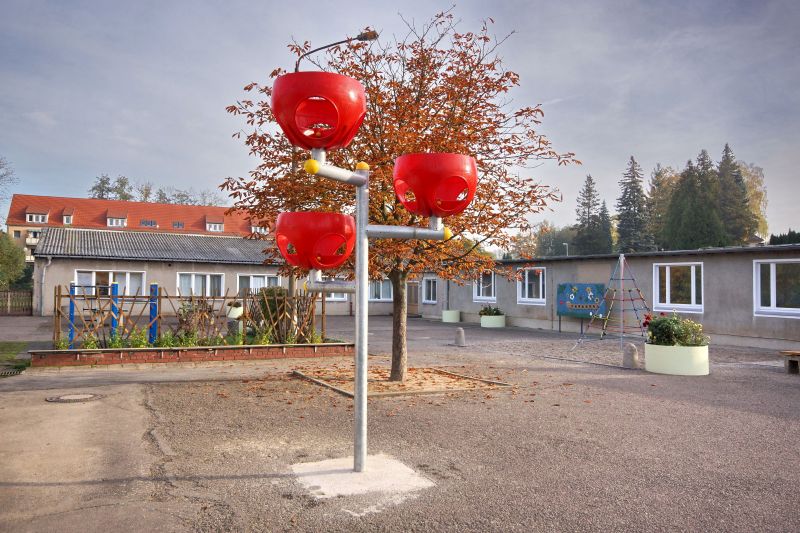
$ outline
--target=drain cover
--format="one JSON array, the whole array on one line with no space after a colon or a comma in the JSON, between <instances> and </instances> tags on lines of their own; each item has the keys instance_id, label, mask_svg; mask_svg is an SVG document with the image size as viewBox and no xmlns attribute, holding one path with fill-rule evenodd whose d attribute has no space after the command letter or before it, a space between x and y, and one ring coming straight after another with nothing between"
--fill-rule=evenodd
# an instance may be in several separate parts
<instances>
[{"instance_id":1,"label":"drain cover","mask_svg":"<svg viewBox=\"0 0 800 533\"><path fill-rule=\"evenodd\" d=\"M76 393L74 394L69 394L46 398L46 402L63 403L72 403L87 402L97 400L103 398L104 395L87 393Z\"/></svg>"}]
</instances>

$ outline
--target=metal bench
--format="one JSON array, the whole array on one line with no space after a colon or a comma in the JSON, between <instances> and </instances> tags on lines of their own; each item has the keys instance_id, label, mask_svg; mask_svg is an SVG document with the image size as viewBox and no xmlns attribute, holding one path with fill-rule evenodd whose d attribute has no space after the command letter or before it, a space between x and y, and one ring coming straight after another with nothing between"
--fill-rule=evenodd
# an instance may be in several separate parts
<instances>
[{"instance_id":1,"label":"metal bench","mask_svg":"<svg viewBox=\"0 0 800 533\"><path fill-rule=\"evenodd\" d=\"M779 352L786 358L784 360L786 372L790 374L800 374L800 351L783 351Z\"/></svg>"}]
</instances>

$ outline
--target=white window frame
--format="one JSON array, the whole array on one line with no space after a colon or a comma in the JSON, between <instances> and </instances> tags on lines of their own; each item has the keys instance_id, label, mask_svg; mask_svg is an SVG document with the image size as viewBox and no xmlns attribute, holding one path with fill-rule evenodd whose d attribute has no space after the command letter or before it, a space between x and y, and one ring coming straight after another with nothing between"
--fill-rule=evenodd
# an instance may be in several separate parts
<instances>
[{"instance_id":1,"label":"white window frame","mask_svg":"<svg viewBox=\"0 0 800 533\"><path fill-rule=\"evenodd\" d=\"M478 279L473 282L473 302L496 303L496 274L492 271L487 271L482 274L491 274L491 296L486 296L479 293L484 291L479 291L479 287L481 284L483 275L480 275Z\"/></svg>"},{"instance_id":2,"label":"white window frame","mask_svg":"<svg viewBox=\"0 0 800 533\"><path fill-rule=\"evenodd\" d=\"M73 215L63 215L62 225L72 225L73 221Z\"/></svg>"},{"instance_id":3,"label":"white window frame","mask_svg":"<svg viewBox=\"0 0 800 533\"><path fill-rule=\"evenodd\" d=\"M26 215L26 221L29 223L48 223L48 214L28 213Z\"/></svg>"},{"instance_id":4,"label":"white window frame","mask_svg":"<svg viewBox=\"0 0 800 533\"><path fill-rule=\"evenodd\" d=\"M325 302L346 302L348 299L348 293L325 293ZM327 276L323 276L321 280L328 280L339 279L333 277Z\"/></svg>"},{"instance_id":5,"label":"white window frame","mask_svg":"<svg viewBox=\"0 0 800 533\"><path fill-rule=\"evenodd\" d=\"M206 223L206 231L211 232L224 232L224 223Z\"/></svg>"},{"instance_id":6,"label":"white window frame","mask_svg":"<svg viewBox=\"0 0 800 533\"><path fill-rule=\"evenodd\" d=\"M700 314L704 313L705 298L704 289L704 282L705 270L703 262L676 262L672 263L653 263L653 311L668 312L675 311L683 313L687 313ZM695 270L698 265L701 269L700 284L699 292L702 303L698 304L694 303L690 304L678 304L670 303L671 298L670 289L670 267L691 267L691 294L692 302L696 302L697 291ZM666 271L667 277L665 285L666 289L666 303L663 304L659 303L660 297L659 272L659 267L666 267Z\"/></svg>"},{"instance_id":7,"label":"white window frame","mask_svg":"<svg viewBox=\"0 0 800 533\"><path fill-rule=\"evenodd\" d=\"M522 279L517 280L517 303L521 305L536 305L541 306L546 305L546 298L547 276L545 267L529 267L527 268L519 269L522 273ZM534 272L538 270L542 272L539 279L539 292L542 296L539 298L529 298L524 296L524 292L527 285L527 277L529 272Z\"/></svg>"},{"instance_id":8,"label":"white window frame","mask_svg":"<svg viewBox=\"0 0 800 533\"><path fill-rule=\"evenodd\" d=\"M251 278L249 282L252 289L253 284L252 279L254 277L265 277L265 288L269 287L274 286L280 287L282 280L280 275L276 274L263 274L241 273L237 273L237 286L236 284L237 293L238 295L239 287L239 282L240 278L245 277ZM269 278L273 278L277 281L275 285L269 285Z\"/></svg>"},{"instance_id":9,"label":"white window frame","mask_svg":"<svg viewBox=\"0 0 800 533\"><path fill-rule=\"evenodd\" d=\"M269 233L269 228L265 227L255 226L251 226L251 233L256 234L261 234L265 235Z\"/></svg>"},{"instance_id":10,"label":"white window frame","mask_svg":"<svg viewBox=\"0 0 800 533\"><path fill-rule=\"evenodd\" d=\"M759 259L753 261L753 312L754 316L764 317L800 319L800 309L790 308L780 308L776 306L777 291L776 264L781 263L800 263L800 259ZM762 264L770 264L770 306L767 307L761 306L761 289L760 270Z\"/></svg>"},{"instance_id":11,"label":"white window frame","mask_svg":"<svg viewBox=\"0 0 800 533\"><path fill-rule=\"evenodd\" d=\"M428 278L423 278L422 289L422 304L436 304L438 301L438 278L426 277ZM432 292L433 296L433 299L428 299L427 296L428 290L427 290L429 282L433 284L433 288Z\"/></svg>"},{"instance_id":12,"label":"white window frame","mask_svg":"<svg viewBox=\"0 0 800 533\"><path fill-rule=\"evenodd\" d=\"M225 274L221 272L191 272L185 271L176 273L176 294L182 297L188 297L193 295L198 296L217 298L224 297L226 291ZM180 294L180 275L182 274L191 275L191 294ZM220 296L211 296L210 276L217 276L221 276L221 292ZM206 294L200 295L195 295L195 280L196 276L206 276L206 281L205 285L206 289ZM238 284L237 286L237 295L238 293Z\"/></svg>"},{"instance_id":13,"label":"white window frame","mask_svg":"<svg viewBox=\"0 0 800 533\"><path fill-rule=\"evenodd\" d=\"M368 301L375 302L385 302L393 300L393 287L391 283L388 284L389 290L389 295L387 296L383 294L383 284L388 281L388 277L380 280L370 280L368 291L369 296ZM373 298L373 288L374 284L380 284L381 289L379 298Z\"/></svg>"},{"instance_id":14,"label":"white window frame","mask_svg":"<svg viewBox=\"0 0 800 533\"><path fill-rule=\"evenodd\" d=\"M99 272L106 272L110 274L109 280L112 284L111 278L116 273L125 273L125 289L124 293L120 293L120 296L135 296L128 291L130 285L130 274L142 274L142 291L138 296L144 296L149 295L149 291L147 281L147 272L145 271L118 270L98 269L80 269L74 269L73 284L78 285L78 272L91 272L91 286L93 287L89 293L81 294L81 296L89 295L94 296L94 287L96 287L96 274Z\"/></svg>"},{"instance_id":15,"label":"white window frame","mask_svg":"<svg viewBox=\"0 0 800 533\"><path fill-rule=\"evenodd\" d=\"M127 227L127 218L111 217L107 217L107 227Z\"/></svg>"}]
</instances>

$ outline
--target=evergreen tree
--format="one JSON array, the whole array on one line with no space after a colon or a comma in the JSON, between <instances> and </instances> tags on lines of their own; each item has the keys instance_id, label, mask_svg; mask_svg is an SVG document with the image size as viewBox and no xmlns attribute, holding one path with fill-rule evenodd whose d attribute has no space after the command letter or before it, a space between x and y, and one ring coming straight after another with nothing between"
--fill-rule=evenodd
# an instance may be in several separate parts
<instances>
[{"instance_id":1,"label":"evergreen tree","mask_svg":"<svg viewBox=\"0 0 800 533\"><path fill-rule=\"evenodd\" d=\"M790 228L787 233L781 234L774 234L770 236L769 243L770 245L789 244L793 244L800 243L800 232L795 231Z\"/></svg>"},{"instance_id":2,"label":"evergreen tree","mask_svg":"<svg viewBox=\"0 0 800 533\"><path fill-rule=\"evenodd\" d=\"M667 219L667 214L672 196L677 183L680 177L678 173L670 167L663 167L658 163L651 175L647 200L648 218L648 233L652 236L656 248L663 249L667 246L664 236L664 229Z\"/></svg>"},{"instance_id":3,"label":"evergreen tree","mask_svg":"<svg viewBox=\"0 0 800 533\"><path fill-rule=\"evenodd\" d=\"M758 222L750 208L746 185L743 175L740 170L730 147L726 144L720 161L717 168L719 187L718 205L720 217L726 232L729 244L738 245L745 244L751 235L758 230Z\"/></svg>"},{"instance_id":4,"label":"evergreen tree","mask_svg":"<svg viewBox=\"0 0 800 533\"><path fill-rule=\"evenodd\" d=\"M596 253L612 253L613 249L612 222L610 214L605 200L602 203L600 211L599 220L598 249Z\"/></svg>"},{"instance_id":5,"label":"evergreen tree","mask_svg":"<svg viewBox=\"0 0 800 533\"><path fill-rule=\"evenodd\" d=\"M591 175L587 175L584 186L578 196L576 214L577 214L575 245L581 254L584 255L600 253L600 223L599 214L600 203L599 196L596 189L595 183Z\"/></svg>"},{"instance_id":6,"label":"evergreen tree","mask_svg":"<svg viewBox=\"0 0 800 533\"><path fill-rule=\"evenodd\" d=\"M707 154L704 150L698 158L697 166L689 161L676 186L670 202L664 229L664 236L668 249L694 249L704 247L725 245L726 235L716 208L716 189L715 172ZM714 177L714 181L709 182Z\"/></svg>"},{"instance_id":7,"label":"evergreen tree","mask_svg":"<svg viewBox=\"0 0 800 533\"><path fill-rule=\"evenodd\" d=\"M624 253L651 249L653 244L652 238L647 231L647 217L646 196L642 186L642 172L641 168L632 155L628 167L620 182L621 194L617 201L619 245L619 252Z\"/></svg>"}]
</instances>

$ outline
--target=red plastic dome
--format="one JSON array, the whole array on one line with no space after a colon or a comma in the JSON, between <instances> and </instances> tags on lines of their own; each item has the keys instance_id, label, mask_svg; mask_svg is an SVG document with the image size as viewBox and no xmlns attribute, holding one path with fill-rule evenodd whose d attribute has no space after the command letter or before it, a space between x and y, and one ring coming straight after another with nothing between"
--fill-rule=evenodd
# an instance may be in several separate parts
<instances>
[{"instance_id":1,"label":"red plastic dome","mask_svg":"<svg viewBox=\"0 0 800 533\"><path fill-rule=\"evenodd\" d=\"M351 216L336 213L322 212L288 212L280 214L277 218L275 228L276 243L282 255L289 264L306 269L316 269L320 270L333 269L342 265L352 253L355 243L355 222Z\"/></svg>"},{"instance_id":2,"label":"red plastic dome","mask_svg":"<svg viewBox=\"0 0 800 533\"><path fill-rule=\"evenodd\" d=\"M475 196L477 181L477 171L475 159L465 155L449 153L418 153L402 155L395 160L394 171L394 187L398 199L408 211L423 216L432 216L445 217L463 212Z\"/></svg>"},{"instance_id":3,"label":"red plastic dome","mask_svg":"<svg viewBox=\"0 0 800 533\"><path fill-rule=\"evenodd\" d=\"M285 134L292 144L306 149L321 148L328 150L346 147L352 141L366 114L366 100L364 88L357 80L340 74L325 72L298 72L281 75L274 81L271 105L274 116Z\"/></svg>"}]
</instances>

